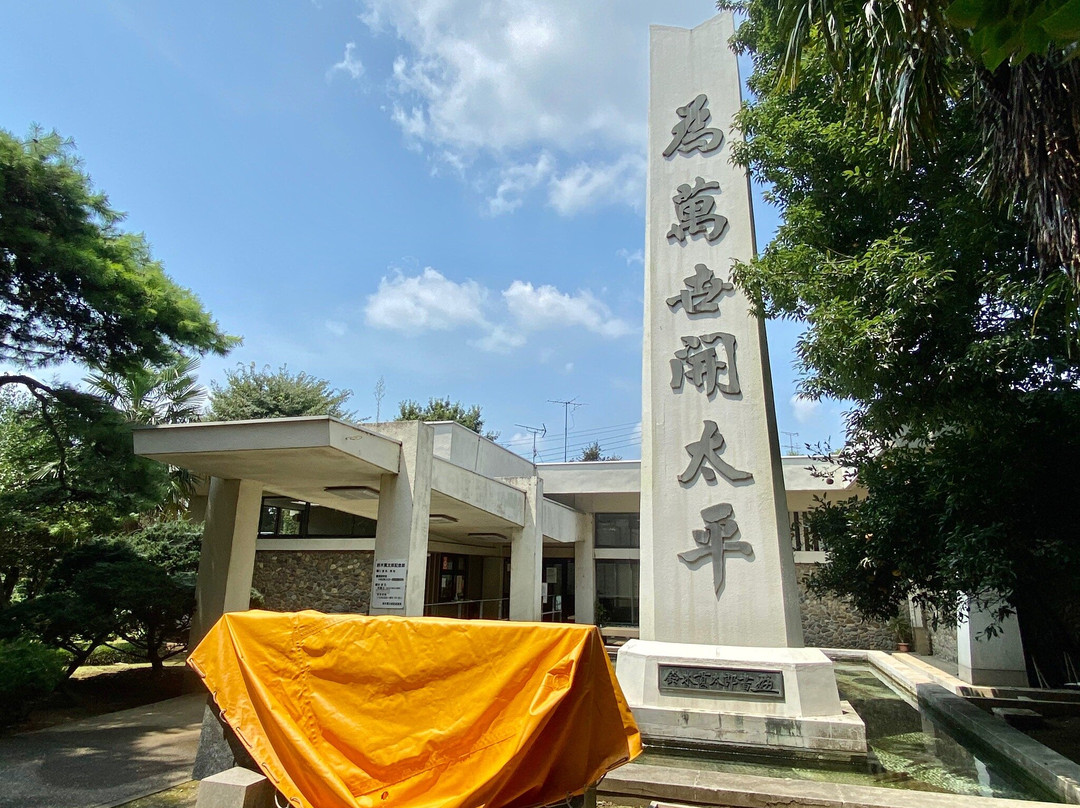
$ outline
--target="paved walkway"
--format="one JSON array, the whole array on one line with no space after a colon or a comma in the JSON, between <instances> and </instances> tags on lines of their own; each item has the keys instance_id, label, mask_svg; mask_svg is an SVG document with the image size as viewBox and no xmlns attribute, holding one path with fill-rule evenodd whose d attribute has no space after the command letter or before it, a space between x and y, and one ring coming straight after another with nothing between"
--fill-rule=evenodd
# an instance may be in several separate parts
<instances>
[{"instance_id":1,"label":"paved walkway","mask_svg":"<svg viewBox=\"0 0 1080 808\"><path fill-rule=\"evenodd\" d=\"M0 808L109 808L189 780L197 748L205 699L204 694L192 694L153 704L0 739Z\"/></svg>"}]
</instances>

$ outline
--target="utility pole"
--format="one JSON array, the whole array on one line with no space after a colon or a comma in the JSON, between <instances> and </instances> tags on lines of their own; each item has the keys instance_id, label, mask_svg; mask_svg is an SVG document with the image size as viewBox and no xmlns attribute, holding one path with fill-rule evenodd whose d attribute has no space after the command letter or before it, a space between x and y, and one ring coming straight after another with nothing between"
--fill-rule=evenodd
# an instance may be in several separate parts
<instances>
[{"instance_id":1,"label":"utility pole","mask_svg":"<svg viewBox=\"0 0 1080 808\"><path fill-rule=\"evenodd\" d=\"M783 431L782 434L786 436L788 440L788 454L793 455L797 454L794 445L794 438L798 438L799 432L793 432Z\"/></svg>"},{"instance_id":2,"label":"utility pole","mask_svg":"<svg viewBox=\"0 0 1080 808\"><path fill-rule=\"evenodd\" d=\"M536 463L538 454L536 446L537 440L537 436L542 437L546 436L546 425L543 425L539 428L518 424L514 425L527 430L532 436L532 441L533 445L532 452L532 463Z\"/></svg>"},{"instance_id":3,"label":"utility pole","mask_svg":"<svg viewBox=\"0 0 1080 808\"><path fill-rule=\"evenodd\" d=\"M568 419L568 415L571 407L575 408L582 406L586 406L586 404L577 402L575 397L570 400L549 400L547 402L564 406L564 463L568 460L567 453Z\"/></svg>"}]
</instances>

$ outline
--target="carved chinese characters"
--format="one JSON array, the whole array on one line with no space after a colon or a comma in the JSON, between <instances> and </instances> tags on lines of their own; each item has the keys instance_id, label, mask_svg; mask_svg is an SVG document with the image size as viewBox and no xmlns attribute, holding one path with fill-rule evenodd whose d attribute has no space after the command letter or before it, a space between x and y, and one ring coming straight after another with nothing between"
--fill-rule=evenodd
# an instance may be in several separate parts
<instances>
[{"instance_id":1,"label":"carved chinese characters","mask_svg":"<svg viewBox=\"0 0 1080 808\"><path fill-rule=\"evenodd\" d=\"M695 184L692 188L689 184L679 184L673 200L678 221L671 226L667 237L684 244L687 238L703 234L711 244L722 236L727 227L727 220L724 216L714 213L716 202L711 194L719 191L719 183L715 181L706 181L700 176L695 178Z\"/></svg>"},{"instance_id":2,"label":"carved chinese characters","mask_svg":"<svg viewBox=\"0 0 1080 808\"><path fill-rule=\"evenodd\" d=\"M730 398L742 399L736 357L736 335L719 329L700 328L679 334L680 346L669 355L671 394L682 396L704 395L712 408L731 406ZM666 234L671 249L679 249L698 237L709 248L721 239L728 227L728 220L716 211L716 196L721 193L720 183L696 175L692 181L679 184L672 198L676 219ZM733 554L752 560L754 551L748 541L736 539L739 532L732 503L722 502L701 509L704 528L692 531L695 548L677 554L679 559L693 570L711 560L715 593L721 596L725 574L725 556ZM683 489L693 488L702 477L707 485L717 485L721 476L730 484L753 484L753 474L734 466L716 419L704 419L700 436L684 446L690 461L676 479ZM684 288L665 300L672 317L694 320L721 317L724 294L735 290L733 284L717 277L707 263L696 263L693 275L684 279ZM709 156L718 151L724 140L722 131L708 126L711 116L704 92L676 111L678 121L672 129L673 138L662 154L666 159L679 155Z\"/></svg>"},{"instance_id":3,"label":"carved chinese characters","mask_svg":"<svg viewBox=\"0 0 1080 808\"><path fill-rule=\"evenodd\" d=\"M685 288L677 295L667 298L667 304L674 312L680 305L688 316L719 313L718 299L723 292L735 289L731 283L717 279L712 271L704 264L700 263L695 265L695 275L684 279Z\"/></svg>"},{"instance_id":4,"label":"carved chinese characters","mask_svg":"<svg viewBox=\"0 0 1080 808\"><path fill-rule=\"evenodd\" d=\"M679 558L688 564L696 564L707 558L712 560L714 587L718 596L722 591L724 579L724 559L727 554L740 554L749 559L753 557L753 548L746 542L733 539L739 533L739 528L733 517L733 507L726 502L703 509L701 515L705 523L705 530L693 530L693 537L698 546L692 550L679 553Z\"/></svg>"}]
</instances>

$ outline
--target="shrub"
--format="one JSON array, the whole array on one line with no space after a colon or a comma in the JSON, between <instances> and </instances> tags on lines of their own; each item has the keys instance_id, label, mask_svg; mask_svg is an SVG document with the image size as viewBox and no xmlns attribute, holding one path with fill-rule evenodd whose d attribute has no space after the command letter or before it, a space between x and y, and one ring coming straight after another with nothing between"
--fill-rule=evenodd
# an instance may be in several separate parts
<instances>
[{"instance_id":1,"label":"shrub","mask_svg":"<svg viewBox=\"0 0 1080 808\"><path fill-rule=\"evenodd\" d=\"M0 642L0 725L13 724L25 718L34 704L49 695L65 676L66 660L63 652L50 648L39 642L23 638Z\"/></svg>"}]
</instances>

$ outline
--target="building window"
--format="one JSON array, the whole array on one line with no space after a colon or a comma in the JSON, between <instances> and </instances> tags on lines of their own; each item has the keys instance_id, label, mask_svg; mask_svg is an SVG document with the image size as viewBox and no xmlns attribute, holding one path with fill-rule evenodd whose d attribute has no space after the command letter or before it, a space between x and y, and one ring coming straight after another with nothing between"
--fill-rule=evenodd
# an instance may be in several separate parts
<instances>
[{"instance_id":1,"label":"building window","mask_svg":"<svg viewBox=\"0 0 1080 808\"><path fill-rule=\"evenodd\" d=\"M636 513L596 513L595 518L595 546L603 548L638 548L640 544L639 535L640 515Z\"/></svg>"},{"instance_id":2,"label":"building window","mask_svg":"<svg viewBox=\"0 0 1080 808\"><path fill-rule=\"evenodd\" d=\"M286 497L274 496L264 496L262 502L259 523L259 537L299 538L314 537L341 538L370 538L375 536L376 521Z\"/></svg>"},{"instance_id":3,"label":"building window","mask_svg":"<svg viewBox=\"0 0 1080 808\"><path fill-rule=\"evenodd\" d=\"M792 547L794 551L821 551L820 542L811 532L806 522L806 512L789 512L789 519Z\"/></svg>"},{"instance_id":4,"label":"building window","mask_svg":"<svg viewBox=\"0 0 1080 808\"><path fill-rule=\"evenodd\" d=\"M596 591L598 610L596 617L598 625L610 625L637 626L639 622L639 564L637 560L622 559L612 560L605 559L596 561Z\"/></svg>"}]
</instances>

